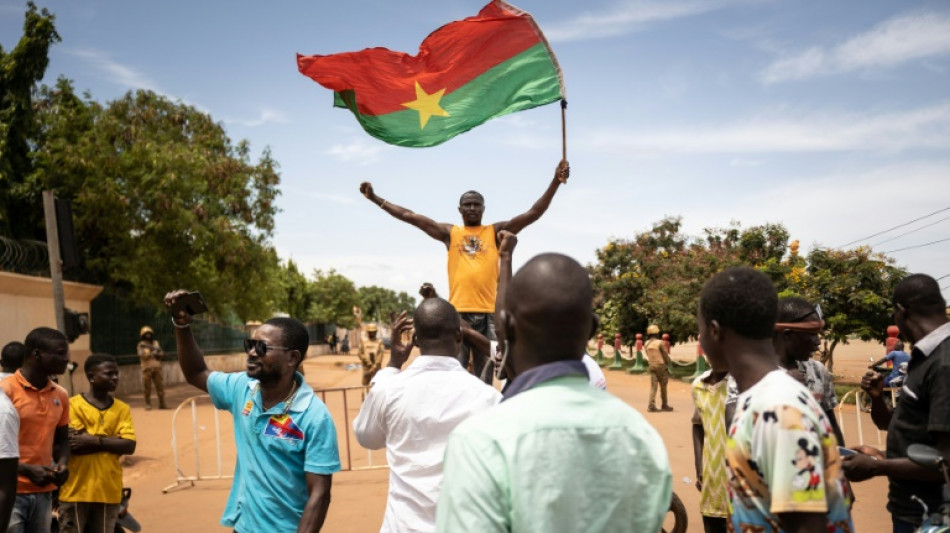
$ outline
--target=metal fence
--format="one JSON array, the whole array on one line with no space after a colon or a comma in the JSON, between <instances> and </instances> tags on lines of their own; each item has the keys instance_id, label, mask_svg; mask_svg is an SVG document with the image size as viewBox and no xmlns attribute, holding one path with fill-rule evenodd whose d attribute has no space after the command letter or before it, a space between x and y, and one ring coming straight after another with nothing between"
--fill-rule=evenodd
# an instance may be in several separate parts
<instances>
[{"instance_id":1,"label":"metal fence","mask_svg":"<svg viewBox=\"0 0 950 533\"><path fill-rule=\"evenodd\" d=\"M222 433L230 431L231 421L226 421L223 428L218 411L212 406L208 394L187 398L178 406L173 414L171 426L171 443L176 480L163 489L163 493L180 488L192 487L198 482L203 481L232 479L234 459L236 455L233 437ZM364 449L357 443L351 429L351 411L358 412L369 386L354 386L314 390L330 411L338 434L342 471L354 471L384 469L389 467L385 460L385 452L376 452Z\"/></svg>"},{"instance_id":2,"label":"metal fence","mask_svg":"<svg viewBox=\"0 0 950 533\"><path fill-rule=\"evenodd\" d=\"M34 240L15 240L0 235L0 270L21 274L48 277L50 276L48 251L46 243Z\"/></svg>"},{"instance_id":3,"label":"metal fence","mask_svg":"<svg viewBox=\"0 0 950 533\"><path fill-rule=\"evenodd\" d=\"M118 358L120 364L137 364L136 347L140 339L139 332L143 326L151 326L155 338L168 354L174 354L175 334L168 314L154 306L137 303L115 291L105 291L91 302L91 326L90 339L92 351L112 354ZM226 321L196 317L191 328L204 355L229 354L243 351L243 341L247 336L245 326L239 321ZM325 343L327 324L311 323L307 325L311 344Z\"/></svg>"}]
</instances>

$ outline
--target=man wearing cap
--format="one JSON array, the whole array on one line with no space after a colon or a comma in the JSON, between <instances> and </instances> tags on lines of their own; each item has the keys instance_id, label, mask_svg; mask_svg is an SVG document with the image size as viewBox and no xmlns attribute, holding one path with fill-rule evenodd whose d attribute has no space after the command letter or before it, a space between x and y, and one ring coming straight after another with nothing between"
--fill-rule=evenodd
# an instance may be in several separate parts
<instances>
[{"instance_id":1,"label":"man wearing cap","mask_svg":"<svg viewBox=\"0 0 950 533\"><path fill-rule=\"evenodd\" d=\"M648 360L648 367L651 379L651 387L649 400L648 411L653 412L658 411L655 404L655 398L659 384L662 403L660 410L665 411L672 411L673 409L668 403L668 397L667 388L669 376L668 366L670 362L669 351L664 342L659 337L660 331L658 325L648 325L647 332L648 339L644 345Z\"/></svg>"},{"instance_id":2,"label":"man wearing cap","mask_svg":"<svg viewBox=\"0 0 950 533\"><path fill-rule=\"evenodd\" d=\"M160 409L166 409L161 360L163 353L158 341L153 339L153 330L148 326L143 326L140 331L140 341L137 346L137 353L140 358L142 373L144 396L147 410L151 410L151 391L153 382L158 397Z\"/></svg>"},{"instance_id":3,"label":"man wearing cap","mask_svg":"<svg viewBox=\"0 0 950 533\"><path fill-rule=\"evenodd\" d=\"M384 348L382 341L377 338L378 329L376 324L369 324L366 329L368 338L361 340L359 351L358 353L363 367L363 375L362 384L367 387L376 373L381 367Z\"/></svg>"}]
</instances>

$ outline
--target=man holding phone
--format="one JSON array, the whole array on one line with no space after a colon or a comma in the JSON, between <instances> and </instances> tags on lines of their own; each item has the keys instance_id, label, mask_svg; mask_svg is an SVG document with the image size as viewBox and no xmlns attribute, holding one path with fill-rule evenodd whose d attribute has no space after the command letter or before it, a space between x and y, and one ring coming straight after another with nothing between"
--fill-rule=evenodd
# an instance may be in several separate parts
<instances>
[{"instance_id":1,"label":"man holding phone","mask_svg":"<svg viewBox=\"0 0 950 533\"><path fill-rule=\"evenodd\" d=\"M193 306L180 305L179 299L188 297L189 293L180 290L167 293L165 303L172 315L181 368L188 382L209 394L215 407L231 412L234 420L234 432L237 450L234 481L221 523L239 533L253 533L261 531L316 533L322 527L329 507L332 475L341 469L335 427L326 407L297 370L309 347L309 333L298 320L283 317L273 318L262 324L244 344L247 357L247 371L243 373L212 372L208 368L191 330Z\"/></svg>"},{"instance_id":2,"label":"man holding phone","mask_svg":"<svg viewBox=\"0 0 950 533\"><path fill-rule=\"evenodd\" d=\"M889 485L887 510L892 514L893 533L912 533L921 522L922 508L911 496L916 496L932 510L938 509L943 503L943 479L940 473L917 465L908 458L907 451L911 444L920 443L937 448L945 458L950 458L950 324L946 312L946 304L937 281L928 275L914 274L905 278L895 286L893 297L893 318L903 337L914 345L900 398L893 411L884 403L883 377L875 372L869 372L862 378L862 388L872 399L872 419L878 428L887 431L886 453L866 445L855 447L859 453L844 457L843 468L851 482L858 482L879 476L888 476Z\"/></svg>"}]
</instances>

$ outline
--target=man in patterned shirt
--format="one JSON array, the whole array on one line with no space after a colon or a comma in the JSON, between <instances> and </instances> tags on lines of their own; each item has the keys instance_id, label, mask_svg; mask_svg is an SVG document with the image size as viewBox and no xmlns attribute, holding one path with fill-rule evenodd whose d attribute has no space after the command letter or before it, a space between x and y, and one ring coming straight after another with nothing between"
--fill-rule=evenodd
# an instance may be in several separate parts
<instances>
[{"instance_id":1,"label":"man in patterned shirt","mask_svg":"<svg viewBox=\"0 0 950 533\"><path fill-rule=\"evenodd\" d=\"M795 378L805 384L825 412L840 445L844 446L844 439L834 414L834 409L838 403L832 375L822 363L812 358L813 354L819 350L820 344L819 335L825 325L818 307L801 298L790 297L780 299L778 305L778 314L773 341L781 365Z\"/></svg>"},{"instance_id":2,"label":"man in patterned shirt","mask_svg":"<svg viewBox=\"0 0 950 533\"><path fill-rule=\"evenodd\" d=\"M702 290L697 318L701 343L713 368L726 368L735 380L739 393L736 410L726 445L726 459L729 469L730 497L729 517L733 531L765 533L849 533L854 530L849 511L850 498L843 475L835 437L828 419L808 389L779 367L772 340L777 314L777 293L767 275L747 267L726 269L710 279Z\"/></svg>"},{"instance_id":3,"label":"man in patterned shirt","mask_svg":"<svg viewBox=\"0 0 950 533\"><path fill-rule=\"evenodd\" d=\"M693 418L693 439L697 486L700 491L700 508L705 533L727 533L727 475L725 461L725 449L727 428L725 422L725 407L727 391L727 370L714 367L692 381L691 392L695 407Z\"/></svg>"}]
</instances>

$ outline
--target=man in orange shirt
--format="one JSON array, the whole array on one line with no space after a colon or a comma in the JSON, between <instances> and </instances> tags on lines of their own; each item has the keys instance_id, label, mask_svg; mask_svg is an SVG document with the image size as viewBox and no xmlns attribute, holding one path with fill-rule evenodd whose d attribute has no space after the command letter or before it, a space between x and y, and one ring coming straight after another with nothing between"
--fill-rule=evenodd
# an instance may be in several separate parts
<instances>
[{"instance_id":1,"label":"man in orange shirt","mask_svg":"<svg viewBox=\"0 0 950 533\"><path fill-rule=\"evenodd\" d=\"M553 179L539 200L527 211L509 220L487 225L481 225L485 207L483 195L475 191L468 191L461 196L458 209L463 219L463 226L435 222L429 218L387 201L375 194L371 182L361 183L360 190L364 196L395 218L417 227L446 246L448 253L449 301L456 309L462 318L475 330L491 340L495 340L494 327L494 314L499 262L497 235L502 229L516 234L529 225L539 219L549 206L557 190L569 178L569 164L563 159L558 165ZM463 341L458 358L463 367L468 367L471 355L471 372L476 375L482 375L482 370L490 355L477 353L468 343ZM491 373L484 375L486 383L491 383Z\"/></svg>"},{"instance_id":2,"label":"man in orange shirt","mask_svg":"<svg viewBox=\"0 0 950 533\"><path fill-rule=\"evenodd\" d=\"M52 517L52 492L68 478L67 462L69 455L68 426L69 418L68 394L65 389L53 382L50 376L64 373L69 360L69 347L66 337L55 329L40 327L30 332L25 339L26 353L22 367L13 375L0 382L0 386L12 402L20 417L19 441L20 455L18 469L17 497L7 533L49 533Z\"/></svg>"}]
</instances>

